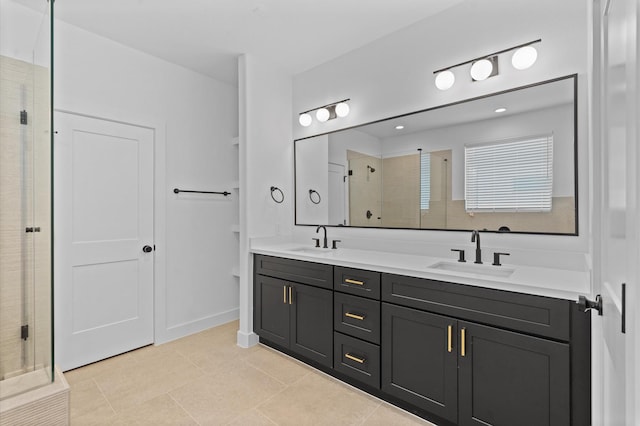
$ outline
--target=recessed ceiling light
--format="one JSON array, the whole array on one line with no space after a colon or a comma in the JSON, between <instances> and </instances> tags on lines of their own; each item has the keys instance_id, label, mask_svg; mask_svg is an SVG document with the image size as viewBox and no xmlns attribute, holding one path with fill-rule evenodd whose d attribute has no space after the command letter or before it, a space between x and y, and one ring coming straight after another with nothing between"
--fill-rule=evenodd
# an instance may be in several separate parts
<instances>
[{"instance_id":1,"label":"recessed ceiling light","mask_svg":"<svg viewBox=\"0 0 640 426\"><path fill-rule=\"evenodd\" d=\"M399 125L395 126L396 131L397 130L401 130L404 129L404 126L402 125Z\"/></svg>"},{"instance_id":2,"label":"recessed ceiling light","mask_svg":"<svg viewBox=\"0 0 640 426\"><path fill-rule=\"evenodd\" d=\"M499 107L501 108L498 108L494 111L497 113L501 113L506 111L507 109L503 107Z\"/></svg>"}]
</instances>

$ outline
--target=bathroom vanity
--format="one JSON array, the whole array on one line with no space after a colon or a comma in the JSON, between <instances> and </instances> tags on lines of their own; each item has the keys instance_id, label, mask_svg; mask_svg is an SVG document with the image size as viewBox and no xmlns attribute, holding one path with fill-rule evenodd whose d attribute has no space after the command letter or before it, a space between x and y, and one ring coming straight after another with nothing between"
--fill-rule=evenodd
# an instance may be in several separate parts
<instances>
[{"instance_id":1,"label":"bathroom vanity","mask_svg":"<svg viewBox=\"0 0 640 426\"><path fill-rule=\"evenodd\" d=\"M254 250L254 329L262 342L361 389L440 425L590 425L591 373L590 342L591 316L579 308L569 289L564 293L522 282L516 269L464 264L462 272L440 266L452 264L418 256L341 249L336 251L307 248L264 248ZM542 272L528 271L529 279L544 279ZM563 271L551 270L552 280L562 279Z\"/></svg>"}]
</instances>

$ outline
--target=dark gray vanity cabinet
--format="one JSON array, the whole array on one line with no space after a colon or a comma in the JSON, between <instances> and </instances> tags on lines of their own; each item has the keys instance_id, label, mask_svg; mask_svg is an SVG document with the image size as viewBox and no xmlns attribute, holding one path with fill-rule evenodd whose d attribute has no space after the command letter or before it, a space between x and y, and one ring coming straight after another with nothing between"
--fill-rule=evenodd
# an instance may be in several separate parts
<instances>
[{"instance_id":1,"label":"dark gray vanity cabinet","mask_svg":"<svg viewBox=\"0 0 640 426\"><path fill-rule=\"evenodd\" d=\"M337 266L334 269L334 370L374 389L380 389L380 274L376 272Z\"/></svg>"},{"instance_id":2,"label":"dark gray vanity cabinet","mask_svg":"<svg viewBox=\"0 0 640 426\"><path fill-rule=\"evenodd\" d=\"M254 329L260 337L327 367L333 367L333 291L320 286L332 285L332 266L263 256L256 256L254 283L255 294ZM312 285L291 281L290 278L313 283Z\"/></svg>"},{"instance_id":3,"label":"dark gray vanity cabinet","mask_svg":"<svg viewBox=\"0 0 640 426\"><path fill-rule=\"evenodd\" d=\"M581 426L590 424L591 399L590 350L591 319L573 301L433 280L267 256L255 255L254 260L254 329L262 341L309 363L336 377L440 425L483 426L557 426L562 425Z\"/></svg>"},{"instance_id":4,"label":"dark gray vanity cabinet","mask_svg":"<svg viewBox=\"0 0 640 426\"><path fill-rule=\"evenodd\" d=\"M396 275L382 274L382 391L458 425L529 425L533 426L583 424L582 413L574 411L577 406L589 407L588 390L582 389L571 376L577 365L588 366L590 348L584 338L590 331L590 316L571 313L576 304L569 301ZM589 375L588 369L581 374Z\"/></svg>"},{"instance_id":5,"label":"dark gray vanity cabinet","mask_svg":"<svg viewBox=\"0 0 640 426\"><path fill-rule=\"evenodd\" d=\"M382 356L382 390L387 393L431 413L455 423L457 418L458 395L457 390L457 344L454 340L457 335L456 321L448 317L382 302L381 338Z\"/></svg>"}]
</instances>

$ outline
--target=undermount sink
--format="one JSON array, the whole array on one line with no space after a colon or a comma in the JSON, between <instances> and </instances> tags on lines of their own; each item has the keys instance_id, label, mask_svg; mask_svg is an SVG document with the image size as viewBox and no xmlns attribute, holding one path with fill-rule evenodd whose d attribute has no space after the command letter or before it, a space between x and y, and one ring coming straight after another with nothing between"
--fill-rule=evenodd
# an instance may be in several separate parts
<instances>
[{"instance_id":1,"label":"undermount sink","mask_svg":"<svg viewBox=\"0 0 640 426\"><path fill-rule=\"evenodd\" d=\"M300 247L296 248L293 248L288 251L305 254L324 255L328 255L332 253L331 249L327 249L314 247Z\"/></svg>"},{"instance_id":2,"label":"undermount sink","mask_svg":"<svg viewBox=\"0 0 640 426\"><path fill-rule=\"evenodd\" d=\"M434 269L455 272L466 273L499 277L509 277L514 271L514 269L501 266L456 262L451 262L441 261L429 266L430 269Z\"/></svg>"}]
</instances>

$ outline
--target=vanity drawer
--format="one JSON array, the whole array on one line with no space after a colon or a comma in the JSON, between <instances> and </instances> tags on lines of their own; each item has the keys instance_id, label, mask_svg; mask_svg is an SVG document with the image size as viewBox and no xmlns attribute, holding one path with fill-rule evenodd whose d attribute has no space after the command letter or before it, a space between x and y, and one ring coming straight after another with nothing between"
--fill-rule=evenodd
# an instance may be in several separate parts
<instances>
[{"instance_id":1,"label":"vanity drawer","mask_svg":"<svg viewBox=\"0 0 640 426\"><path fill-rule=\"evenodd\" d=\"M380 347L358 339L335 332L334 335L334 369L341 373L353 378L363 383L378 389L380 388Z\"/></svg>"},{"instance_id":2,"label":"vanity drawer","mask_svg":"<svg viewBox=\"0 0 640 426\"><path fill-rule=\"evenodd\" d=\"M295 282L307 284L328 289L332 289L333 285L333 266L325 264L282 258L260 255L255 255L254 260L254 270L256 274L263 275Z\"/></svg>"},{"instance_id":3,"label":"vanity drawer","mask_svg":"<svg viewBox=\"0 0 640 426\"><path fill-rule=\"evenodd\" d=\"M336 266L334 269L334 288L335 290L360 296L380 300L380 273L376 272L350 268Z\"/></svg>"},{"instance_id":4,"label":"vanity drawer","mask_svg":"<svg viewBox=\"0 0 640 426\"><path fill-rule=\"evenodd\" d=\"M570 313L571 301L499 290L490 289L433 280L387 274L382 275L382 300L388 302L487 324L536 335L568 341L570 337Z\"/></svg>"},{"instance_id":5,"label":"vanity drawer","mask_svg":"<svg viewBox=\"0 0 640 426\"><path fill-rule=\"evenodd\" d=\"M339 332L365 340L376 344L380 343L380 301L335 292L334 295L334 329Z\"/></svg>"}]
</instances>

